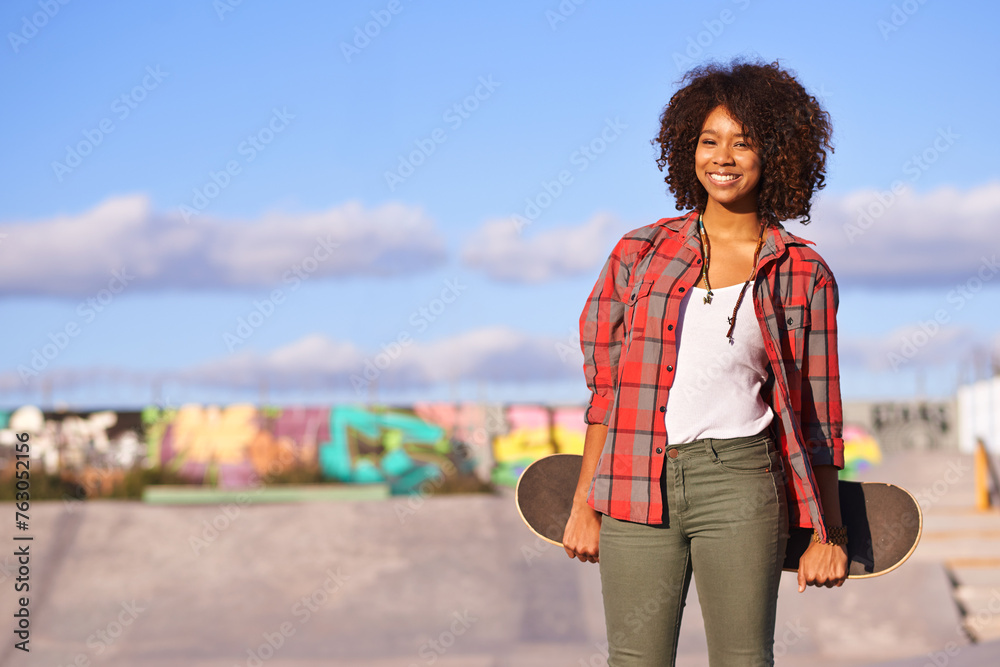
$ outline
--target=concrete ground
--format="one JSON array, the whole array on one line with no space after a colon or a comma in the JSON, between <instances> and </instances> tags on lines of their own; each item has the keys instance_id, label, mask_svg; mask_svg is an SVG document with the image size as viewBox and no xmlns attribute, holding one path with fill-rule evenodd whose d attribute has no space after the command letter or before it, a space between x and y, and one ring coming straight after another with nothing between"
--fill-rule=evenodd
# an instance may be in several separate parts
<instances>
[{"instance_id":1,"label":"concrete ground","mask_svg":"<svg viewBox=\"0 0 1000 667\"><path fill-rule=\"evenodd\" d=\"M11 515L2 523L0 569L1 664L13 666L204 667L252 666L327 667L509 667L605 665L604 626L598 565L569 560L561 549L535 539L519 519L510 489L496 496L468 495L359 501L240 505L162 506L133 502L33 503L30 512L30 654L12 649L16 567ZM778 665L922 667L928 664L979 667L1000 665L1000 512L973 511L971 456L920 453L889 458L865 478L898 483L917 494L925 511L924 536L909 562L884 577L849 581L839 589L810 588L799 595L792 572L782 576L775 646ZM708 665L696 591L692 585L686 608L677 665Z\"/></svg>"}]
</instances>

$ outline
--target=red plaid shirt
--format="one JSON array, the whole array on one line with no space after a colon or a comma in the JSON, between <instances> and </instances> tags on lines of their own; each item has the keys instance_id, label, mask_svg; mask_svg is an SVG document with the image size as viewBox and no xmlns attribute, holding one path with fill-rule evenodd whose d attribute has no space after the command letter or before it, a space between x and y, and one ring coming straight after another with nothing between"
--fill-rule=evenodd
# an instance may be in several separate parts
<instances>
[{"instance_id":1,"label":"red plaid shirt","mask_svg":"<svg viewBox=\"0 0 1000 667\"><path fill-rule=\"evenodd\" d=\"M596 510L619 519L650 524L662 523L663 502L659 482L668 445L664 417L677 357L675 327L683 294L698 282L703 266L696 211L633 230L617 241L588 299L579 321L586 380L592 394L585 416L586 424L607 424L609 432L588 493L588 504ZM788 233L780 223L767 230L752 291L754 312L760 325L772 372L761 393L774 412L778 447L785 462L790 526L817 527L825 540L819 492L811 467L821 463L844 467L836 319L839 297L834 275L819 254L805 245L813 243Z\"/></svg>"}]
</instances>

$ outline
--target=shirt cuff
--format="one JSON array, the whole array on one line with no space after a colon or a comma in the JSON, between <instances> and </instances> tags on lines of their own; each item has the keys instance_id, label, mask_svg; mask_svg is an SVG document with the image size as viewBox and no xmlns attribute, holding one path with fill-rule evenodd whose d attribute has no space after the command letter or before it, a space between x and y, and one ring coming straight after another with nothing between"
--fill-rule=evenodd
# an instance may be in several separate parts
<instances>
[{"instance_id":1,"label":"shirt cuff","mask_svg":"<svg viewBox=\"0 0 1000 667\"><path fill-rule=\"evenodd\" d=\"M845 468L844 455L844 446L842 438L833 438L835 439L824 441L811 441L806 447L811 466L822 465L832 465L839 469Z\"/></svg>"},{"instance_id":2,"label":"shirt cuff","mask_svg":"<svg viewBox=\"0 0 1000 667\"><path fill-rule=\"evenodd\" d=\"M609 408L611 401L593 392L585 416L585 424L608 424L610 413Z\"/></svg>"}]
</instances>

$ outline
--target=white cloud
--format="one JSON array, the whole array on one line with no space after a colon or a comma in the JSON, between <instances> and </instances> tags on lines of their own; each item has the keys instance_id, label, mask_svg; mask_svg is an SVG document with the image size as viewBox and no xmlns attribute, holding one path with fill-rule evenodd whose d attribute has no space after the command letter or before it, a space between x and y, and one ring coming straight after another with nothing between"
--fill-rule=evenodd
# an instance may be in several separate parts
<instances>
[{"instance_id":1,"label":"white cloud","mask_svg":"<svg viewBox=\"0 0 1000 667\"><path fill-rule=\"evenodd\" d=\"M418 208L392 203L368 210L355 200L320 212L297 214L270 213L252 221L233 222L198 216L188 225L176 214L156 214L145 195L114 196L82 214L57 216L49 219L0 225L3 241L0 248L0 293L11 295L89 296L108 286L113 271L123 269L136 278L128 283L128 290L256 288L277 285L285 278L291 281L295 271L310 278L338 276L386 276L412 273L442 264L445 258L444 242L431 220Z\"/></svg>"},{"instance_id":2,"label":"white cloud","mask_svg":"<svg viewBox=\"0 0 1000 667\"><path fill-rule=\"evenodd\" d=\"M804 226L796 222L783 223L789 232L816 242L815 249L826 259L840 284L888 288L952 286L975 278L983 265L996 262L1000 253L1000 181L962 191L948 185L925 193L917 193L908 187L896 194L890 191L865 190L842 196L820 196L814 204L811 224ZM987 270L996 284L1000 284L1000 269Z\"/></svg>"},{"instance_id":3,"label":"white cloud","mask_svg":"<svg viewBox=\"0 0 1000 667\"><path fill-rule=\"evenodd\" d=\"M512 218L496 219L485 222L467 242L462 253L462 259L467 266L482 271L495 280L522 283L537 283L569 276L588 274L603 265L614 242L616 230L619 237L627 230L615 216L607 213L597 213L581 225L574 227L550 227L530 236L531 226L518 230Z\"/></svg>"},{"instance_id":4,"label":"white cloud","mask_svg":"<svg viewBox=\"0 0 1000 667\"><path fill-rule=\"evenodd\" d=\"M209 387L256 388L262 380L272 389L324 388L338 390L360 389L359 393L366 395L370 381L376 381L380 389L424 388L454 381L526 382L570 379L583 382L582 357L578 342L524 333L502 326L490 326L431 342L411 341L407 345L388 344L363 350L351 342L333 340L321 334L309 334L289 344L266 353L245 349L218 359L174 371L134 372L111 367L69 368L53 369L32 380L33 386L45 380L62 389L92 385L111 380L147 384L155 379ZM16 371L0 373L0 391L17 391L24 388Z\"/></svg>"},{"instance_id":5,"label":"white cloud","mask_svg":"<svg viewBox=\"0 0 1000 667\"><path fill-rule=\"evenodd\" d=\"M364 351L349 342L331 340L322 334L312 334L283 347L264 354L246 350L215 361L181 370L175 375L180 379L197 384L253 387L264 378L272 388L294 388L306 382L313 386L347 389L362 385L366 392L369 382L376 381L380 388L393 389L428 387L452 381L480 380L499 382L582 378L582 355L577 348L574 355L561 352L555 339L518 332L506 327L497 326L477 329L429 343L411 341L404 345L395 343Z\"/></svg>"},{"instance_id":6,"label":"white cloud","mask_svg":"<svg viewBox=\"0 0 1000 667\"><path fill-rule=\"evenodd\" d=\"M993 281L1000 285L1000 204L1000 181L962 191L948 185L926 193L916 193L908 186L897 193L887 190L864 190L838 196L820 194L815 198L810 225L788 220L783 223L789 232L816 243L813 247L827 261L841 285L857 285L876 288L951 287L975 279L983 266ZM612 214L601 213L576 226L552 227L531 236L531 226L519 233L511 218L485 221L466 244L462 254L463 262L499 281L533 283L579 275L595 278L615 241L637 225L623 226ZM663 218L678 215L677 211L666 211Z\"/></svg>"},{"instance_id":7,"label":"white cloud","mask_svg":"<svg viewBox=\"0 0 1000 667\"><path fill-rule=\"evenodd\" d=\"M837 343L841 366L858 366L875 372L894 371L915 367L979 363L991 355L1000 362L1000 334L988 338L968 327L941 324L931 319L919 323L905 325L879 336L842 336Z\"/></svg>"}]
</instances>

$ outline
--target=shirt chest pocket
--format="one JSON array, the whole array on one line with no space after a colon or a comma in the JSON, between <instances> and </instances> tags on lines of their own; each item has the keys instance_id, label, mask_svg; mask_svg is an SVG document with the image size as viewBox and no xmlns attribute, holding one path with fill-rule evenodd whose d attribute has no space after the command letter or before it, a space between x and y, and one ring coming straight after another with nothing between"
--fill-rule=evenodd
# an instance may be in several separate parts
<instances>
[{"instance_id":1,"label":"shirt chest pocket","mask_svg":"<svg viewBox=\"0 0 1000 667\"><path fill-rule=\"evenodd\" d=\"M649 309L649 298L653 284L653 280L645 280L634 285L626 301L627 310L625 319L626 335L629 340L635 335L640 335L644 333L647 314Z\"/></svg>"},{"instance_id":2,"label":"shirt chest pocket","mask_svg":"<svg viewBox=\"0 0 1000 667\"><path fill-rule=\"evenodd\" d=\"M780 329L784 332L782 339L782 348L788 359L794 359L797 367L801 369L804 353L805 339L811 323L810 318L810 308L808 302L791 302L783 305L782 321Z\"/></svg>"}]
</instances>

